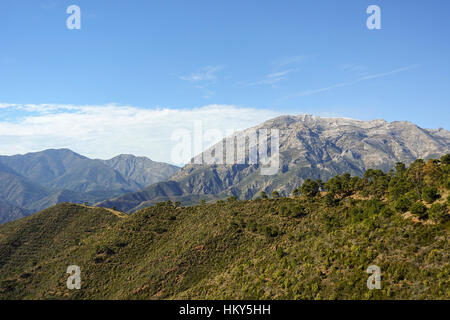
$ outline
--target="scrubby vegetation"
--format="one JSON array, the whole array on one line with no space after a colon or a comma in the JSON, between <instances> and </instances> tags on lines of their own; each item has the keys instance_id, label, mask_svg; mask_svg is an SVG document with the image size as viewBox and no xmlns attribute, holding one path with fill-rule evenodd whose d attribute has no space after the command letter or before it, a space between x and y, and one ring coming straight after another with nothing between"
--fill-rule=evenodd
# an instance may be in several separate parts
<instances>
[{"instance_id":1,"label":"scrubby vegetation","mask_svg":"<svg viewBox=\"0 0 450 320\"><path fill-rule=\"evenodd\" d=\"M400 163L391 171L367 170L363 177L352 177L347 174L337 176L326 182L308 180L293 191L291 198L283 198L274 192L270 200L265 192L260 199L240 201L233 197L213 203L181 208L179 203L163 202L123 218L103 209L64 204L52 208L31 217L0 226L0 298L59 299L345 299L450 299L449 218L450 154L438 160L417 160L408 167ZM80 265L82 274L82 290L66 289L66 267L73 264ZM367 277L366 268L374 264L381 268L381 290L369 290L366 285Z\"/></svg>"}]
</instances>

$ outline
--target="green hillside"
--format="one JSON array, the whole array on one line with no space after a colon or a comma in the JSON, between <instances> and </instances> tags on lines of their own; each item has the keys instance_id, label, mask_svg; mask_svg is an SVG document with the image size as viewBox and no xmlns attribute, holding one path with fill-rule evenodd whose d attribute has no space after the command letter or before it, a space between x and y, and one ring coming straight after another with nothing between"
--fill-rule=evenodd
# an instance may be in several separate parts
<instances>
[{"instance_id":1,"label":"green hillside","mask_svg":"<svg viewBox=\"0 0 450 320\"><path fill-rule=\"evenodd\" d=\"M379 170L367 170L362 178L340 175L326 182L308 180L295 190L291 198L279 198L275 191L272 197L240 202L235 199L190 207L178 207L170 202L160 203L125 217L104 209L68 204L58 205L33 216L0 226L0 299L7 299L450 299L450 210L450 154L438 160L417 160L408 168L399 163L395 170L385 173ZM76 264L81 267L81 290L66 289L67 267ZM365 284L369 275L365 271L370 264L381 267L381 290L369 290Z\"/></svg>"},{"instance_id":2,"label":"green hillside","mask_svg":"<svg viewBox=\"0 0 450 320\"><path fill-rule=\"evenodd\" d=\"M44 261L48 262L57 257L59 253L72 247L83 239L98 233L119 220L117 216L107 210L100 208L87 208L80 205L66 203L60 204L28 217L12 222L0 226L0 271L2 279L18 272L16 270L32 270L40 268L40 262ZM20 275L26 278L25 274Z\"/></svg>"}]
</instances>

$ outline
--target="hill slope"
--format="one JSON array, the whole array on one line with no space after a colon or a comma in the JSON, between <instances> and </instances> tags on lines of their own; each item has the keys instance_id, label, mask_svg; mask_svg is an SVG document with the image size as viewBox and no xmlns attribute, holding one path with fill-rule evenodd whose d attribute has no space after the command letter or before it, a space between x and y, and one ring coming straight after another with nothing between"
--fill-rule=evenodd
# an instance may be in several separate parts
<instances>
[{"instance_id":1,"label":"hill slope","mask_svg":"<svg viewBox=\"0 0 450 320\"><path fill-rule=\"evenodd\" d=\"M99 208L87 208L80 205L63 203L28 217L16 221L10 222L0 226L0 266L1 274L6 276L21 268L34 268L38 262L51 260L61 252L70 248L79 241L94 233L100 232L120 219L117 216L105 209Z\"/></svg>"},{"instance_id":2,"label":"hill slope","mask_svg":"<svg viewBox=\"0 0 450 320\"><path fill-rule=\"evenodd\" d=\"M180 208L168 203L161 203L128 216L111 220L103 210L65 204L47 210L40 214L0 226L0 298L65 299L362 299L450 299L450 217L448 208L450 185L450 155L438 161L416 161L407 169L401 165L396 165L396 171L386 174L378 170L367 170L361 178L344 175L336 176L321 187L319 182L308 180L296 191L302 195L293 198L263 199L240 201L230 198L227 202ZM71 291L66 288L66 267L73 264L79 265L82 273L82 289ZM382 290L368 290L366 282L369 275L365 272L370 264L381 267ZM89 227L93 210L98 210L94 226ZM80 215L82 224L75 218Z\"/></svg>"},{"instance_id":3,"label":"hill slope","mask_svg":"<svg viewBox=\"0 0 450 320\"><path fill-rule=\"evenodd\" d=\"M335 175L347 172L352 174L361 176L367 168L379 169L387 171L393 168L396 162L410 163L417 158L427 159L444 155L450 151L450 133L444 129L436 130L423 129L409 122L387 122L383 120L365 121L337 118L324 118L312 116L282 116L269 121L232 136L247 135L253 130L266 129L278 129L280 133L280 168L275 176L261 176L258 165L241 164L227 165L208 165L188 164L167 182L160 182L137 192L110 199L99 205L107 207L115 207L123 211L132 212L160 201L170 200L181 201L185 204L198 203L199 199L219 199L233 195L241 199L252 199L259 191L264 190L269 193L276 189L285 196L306 178L327 180ZM196 157L201 157L221 146L220 142ZM248 149L256 146L249 144Z\"/></svg>"}]
</instances>

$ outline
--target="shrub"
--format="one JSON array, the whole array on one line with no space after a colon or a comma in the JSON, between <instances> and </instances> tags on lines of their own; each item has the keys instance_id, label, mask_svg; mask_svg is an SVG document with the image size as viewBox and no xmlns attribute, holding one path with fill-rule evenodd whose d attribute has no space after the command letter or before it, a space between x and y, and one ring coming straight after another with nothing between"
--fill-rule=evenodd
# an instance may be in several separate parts
<instances>
[{"instance_id":1,"label":"shrub","mask_svg":"<svg viewBox=\"0 0 450 320\"><path fill-rule=\"evenodd\" d=\"M255 220L250 220L248 223L248 229L253 232L256 232L258 230L258 226Z\"/></svg>"},{"instance_id":2,"label":"shrub","mask_svg":"<svg viewBox=\"0 0 450 320\"><path fill-rule=\"evenodd\" d=\"M414 214L418 216L419 218L423 219L427 217L427 210L426 206L421 202L419 201L415 203L410 207L410 211Z\"/></svg>"},{"instance_id":3,"label":"shrub","mask_svg":"<svg viewBox=\"0 0 450 320\"><path fill-rule=\"evenodd\" d=\"M410 200L407 197L403 196L396 200L394 204L394 209L398 212L404 213L405 212L410 208L411 204Z\"/></svg>"},{"instance_id":4,"label":"shrub","mask_svg":"<svg viewBox=\"0 0 450 320\"><path fill-rule=\"evenodd\" d=\"M279 211L281 216L285 217L289 216L290 213L288 207L285 205L283 205L281 206Z\"/></svg>"},{"instance_id":5,"label":"shrub","mask_svg":"<svg viewBox=\"0 0 450 320\"><path fill-rule=\"evenodd\" d=\"M263 226L262 230L264 234L268 237L272 237L273 238L277 237L279 233L277 229L269 226Z\"/></svg>"},{"instance_id":6,"label":"shrub","mask_svg":"<svg viewBox=\"0 0 450 320\"><path fill-rule=\"evenodd\" d=\"M306 215L306 212L305 207L299 204L294 206L293 206L290 211L291 216L295 218L297 218L302 217Z\"/></svg>"},{"instance_id":7,"label":"shrub","mask_svg":"<svg viewBox=\"0 0 450 320\"><path fill-rule=\"evenodd\" d=\"M432 203L437 199L439 198L439 195L436 187L425 187L422 192L422 199L428 203Z\"/></svg>"},{"instance_id":8,"label":"shrub","mask_svg":"<svg viewBox=\"0 0 450 320\"><path fill-rule=\"evenodd\" d=\"M381 215L387 217L392 216L394 212L388 207L386 206L382 208L380 212Z\"/></svg>"},{"instance_id":9,"label":"shrub","mask_svg":"<svg viewBox=\"0 0 450 320\"><path fill-rule=\"evenodd\" d=\"M416 201L420 200L420 196L417 191L413 190L410 191L405 194L405 196L408 200L412 202L416 202Z\"/></svg>"},{"instance_id":10,"label":"shrub","mask_svg":"<svg viewBox=\"0 0 450 320\"><path fill-rule=\"evenodd\" d=\"M444 204L434 203L429 210L429 215L432 220L436 222L440 222L444 223L450 219L450 215L449 215L447 206L444 202Z\"/></svg>"},{"instance_id":11,"label":"shrub","mask_svg":"<svg viewBox=\"0 0 450 320\"><path fill-rule=\"evenodd\" d=\"M335 201L334 197L334 193L330 192L328 192L323 199L324 203L329 207L334 206L336 202Z\"/></svg>"},{"instance_id":12,"label":"shrub","mask_svg":"<svg viewBox=\"0 0 450 320\"><path fill-rule=\"evenodd\" d=\"M442 156L440 160L442 164L450 164L450 154L449 154Z\"/></svg>"},{"instance_id":13,"label":"shrub","mask_svg":"<svg viewBox=\"0 0 450 320\"><path fill-rule=\"evenodd\" d=\"M445 188L448 190L450 190L450 178L448 179L447 180L444 184Z\"/></svg>"},{"instance_id":14,"label":"shrub","mask_svg":"<svg viewBox=\"0 0 450 320\"><path fill-rule=\"evenodd\" d=\"M379 213L380 213L384 206L382 202L380 200L376 199L371 199L373 200L368 200L368 201L364 203L364 211L369 215L375 215Z\"/></svg>"},{"instance_id":15,"label":"shrub","mask_svg":"<svg viewBox=\"0 0 450 320\"><path fill-rule=\"evenodd\" d=\"M282 248L281 247L277 247L276 252L276 253L278 257L279 258L281 259L282 258L286 255Z\"/></svg>"},{"instance_id":16,"label":"shrub","mask_svg":"<svg viewBox=\"0 0 450 320\"><path fill-rule=\"evenodd\" d=\"M152 230L158 234L162 234L168 231L167 229L160 226L157 226Z\"/></svg>"},{"instance_id":17,"label":"shrub","mask_svg":"<svg viewBox=\"0 0 450 320\"><path fill-rule=\"evenodd\" d=\"M109 247L105 244L97 244L95 247L95 253L98 254L108 254L106 255L114 254L114 251Z\"/></svg>"},{"instance_id":18,"label":"shrub","mask_svg":"<svg viewBox=\"0 0 450 320\"><path fill-rule=\"evenodd\" d=\"M389 194L392 198L393 199L395 199L405 194L414 187L412 185L407 179L402 177L403 178L395 178L391 180L389 186L388 190Z\"/></svg>"},{"instance_id":19,"label":"shrub","mask_svg":"<svg viewBox=\"0 0 450 320\"><path fill-rule=\"evenodd\" d=\"M405 164L401 162L397 162L395 165L395 169L396 175L401 177L402 176L403 176L406 171L406 166Z\"/></svg>"},{"instance_id":20,"label":"shrub","mask_svg":"<svg viewBox=\"0 0 450 320\"><path fill-rule=\"evenodd\" d=\"M319 192L321 187L321 183L319 180L315 181L314 181L310 179L306 179L305 181L299 189L300 193L308 197L312 197L316 196Z\"/></svg>"},{"instance_id":21,"label":"shrub","mask_svg":"<svg viewBox=\"0 0 450 320\"><path fill-rule=\"evenodd\" d=\"M261 191L260 193L260 197L263 199L267 199L268 197L265 191Z\"/></svg>"},{"instance_id":22,"label":"shrub","mask_svg":"<svg viewBox=\"0 0 450 320\"><path fill-rule=\"evenodd\" d=\"M274 198L275 199L280 197L280 195L278 191L273 191L272 194L272 198Z\"/></svg>"}]
</instances>

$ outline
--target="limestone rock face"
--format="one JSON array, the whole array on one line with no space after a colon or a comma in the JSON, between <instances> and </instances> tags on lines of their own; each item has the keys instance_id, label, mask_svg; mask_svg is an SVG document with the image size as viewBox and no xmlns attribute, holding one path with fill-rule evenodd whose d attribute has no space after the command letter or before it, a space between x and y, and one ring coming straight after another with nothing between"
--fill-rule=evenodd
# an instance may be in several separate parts
<instances>
[{"instance_id":1,"label":"limestone rock face","mask_svg":"<svg viewBox=\"0 0 450 320\"><path fill-rule=\"evenodd\" d=\"M394 122L390 123L383 120L363 121L339 118L322 118L308 115L280 117L266 122L258 127L280 129L280 141L283 164L291 165L296 162L305 161L311 165L325 164L331 162L348 164L361 172L369 168L377 168L389 171L397 161L408 163L417 158L425 158L438 157L450 151L450 132L443 129L435 130L423 129L409 122Z\"/></svg>"}]
</instances>

